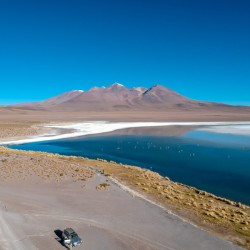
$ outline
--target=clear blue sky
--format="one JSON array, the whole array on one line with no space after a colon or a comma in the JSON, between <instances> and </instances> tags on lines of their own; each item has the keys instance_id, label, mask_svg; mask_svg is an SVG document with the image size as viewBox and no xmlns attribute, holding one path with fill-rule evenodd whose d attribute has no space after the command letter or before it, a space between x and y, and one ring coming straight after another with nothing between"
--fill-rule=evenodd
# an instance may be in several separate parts
<instances>
[{"instance_id":1,"label":"clear blue sky","mask_svg":"<svg viewBox=\"0 0 250 250\"><path fill-rule=\"evenodd\" d=\"M93 86L106 86L118 81L128 87L139 86L149 87L156 83L162 84L187 96L196 99L226 102L234 104L250 104L250 0L89 0L29 0L0 0L0 82L1 88L0 103L4 104L25 101L42 100L69 90L80 89L86 90Z\"/></svg>"}]
</instances>

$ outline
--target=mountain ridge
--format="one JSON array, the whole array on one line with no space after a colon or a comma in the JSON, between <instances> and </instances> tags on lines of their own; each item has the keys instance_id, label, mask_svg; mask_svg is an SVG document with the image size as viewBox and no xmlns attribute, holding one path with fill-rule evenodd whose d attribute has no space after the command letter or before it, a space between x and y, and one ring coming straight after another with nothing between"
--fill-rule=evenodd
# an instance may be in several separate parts
<instances>
[{"instance_id":1,"label":"mountain ridge","mask_svg":"<svg viewBox=\"0 0 250 250\"><path fill-rule=\"evenodd\" d=\"M119 83L115 83L107 87L94 87L88 90L89 91L75 90L69 91L43 101L28 103L23 103L15 105L10 105L16 107L59 111L63 110L70 111L82 111L86 110L93 111L141 110L147 109L152 110L162 110L166 111L174 108L183 110L202 109L210 109L224 107L230 107L232 106L221 103L206 102L193 100L178 93L160 84L156 84L149 88L140 87L128 88Z\"/></svg>"}]
</instances>

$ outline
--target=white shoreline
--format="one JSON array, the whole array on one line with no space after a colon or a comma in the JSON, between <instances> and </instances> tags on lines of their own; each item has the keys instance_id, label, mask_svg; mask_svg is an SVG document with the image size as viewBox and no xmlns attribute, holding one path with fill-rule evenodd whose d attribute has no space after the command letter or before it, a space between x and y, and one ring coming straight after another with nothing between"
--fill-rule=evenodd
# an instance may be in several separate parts
<instances>
[{"instance_id":1,"label":"white shoreline","mask_svg":"<svg viewBox=\"0 0 250 250\"><path fill-rule=\"evenodd\" d=\"M211 126L203 128L200 128L196 130L210 132L214 133L227 134L237 135L250 136L250 124L238 125L239 124L235 125L230 125L224 126L226 125L216 126Z\"/></svg>"},{"instance_id":2,"label":"white shoreline","mask_svg":"<svg viewBox=\"0 0 250 250\"><path fill-rule=\"evenodd\" d=\"M115 130L131 128L144 127L174 126L204 126L204 128L200 128L197 130L219 133L227 133L241 135L250 135L250 122L121 122L113 123L105 121L91 121L89 122L78 123L64 124L60 124L44 125L43 127L58 129L65 129L74 130L73 132L61 134L47 135L43 135L29 138L25 139L5 141L0 143L0 145L8 145L29 143L34 142L54 140L70 138L78 137L86 135L91 135L115 131Z\"/></svg>"}]
</instances>

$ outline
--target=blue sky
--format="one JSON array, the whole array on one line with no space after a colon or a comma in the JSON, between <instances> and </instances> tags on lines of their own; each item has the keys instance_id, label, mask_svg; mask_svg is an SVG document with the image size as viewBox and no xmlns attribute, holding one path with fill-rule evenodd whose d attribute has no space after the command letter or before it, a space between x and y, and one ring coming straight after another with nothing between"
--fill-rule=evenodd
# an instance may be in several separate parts
<instances>
[{"instance_id":1,"label":"blue sky","mask_svg":"<svg viewBox=\"0 0 250 250\"><path fill-rule=\"evenodd\" d=\"M149 87L157 83L164 85L194 99L217 101L235 104L250 104L250 1L246 0L118 0L49 0L15 0L0 0L0 83L1 87L0 104L5 104L26 101L42 100L69 90L80 89L86 90L94 86L106 86L118 81L128 87L139 86Z\"/></svg>"}]
</instances>

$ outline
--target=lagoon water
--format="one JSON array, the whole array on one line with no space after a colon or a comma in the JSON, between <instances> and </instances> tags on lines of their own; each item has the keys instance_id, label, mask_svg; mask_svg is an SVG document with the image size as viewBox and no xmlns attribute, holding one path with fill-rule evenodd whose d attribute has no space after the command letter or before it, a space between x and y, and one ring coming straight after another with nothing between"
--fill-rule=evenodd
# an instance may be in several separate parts
<instances>
[{"instance_id":1,"label":"lagoon water","mask_svg":"<svg viewBox=\"0 0 250 250\"><path fill-rule=\"evenodd\" d=\"M128 164L135 165L157 172L164 176L168 176L173 180L210 192L219 196L228 198L232 200L250 205L250 136L226 134L194 130L183 135L175 136L133 135L104 135L100 136L94 135L90 137L38 142L19 145L13 145L9 148L39 151L51 152L60 154L81 156L95 159L100 158Z\"/></svg>"}]
</instances>

